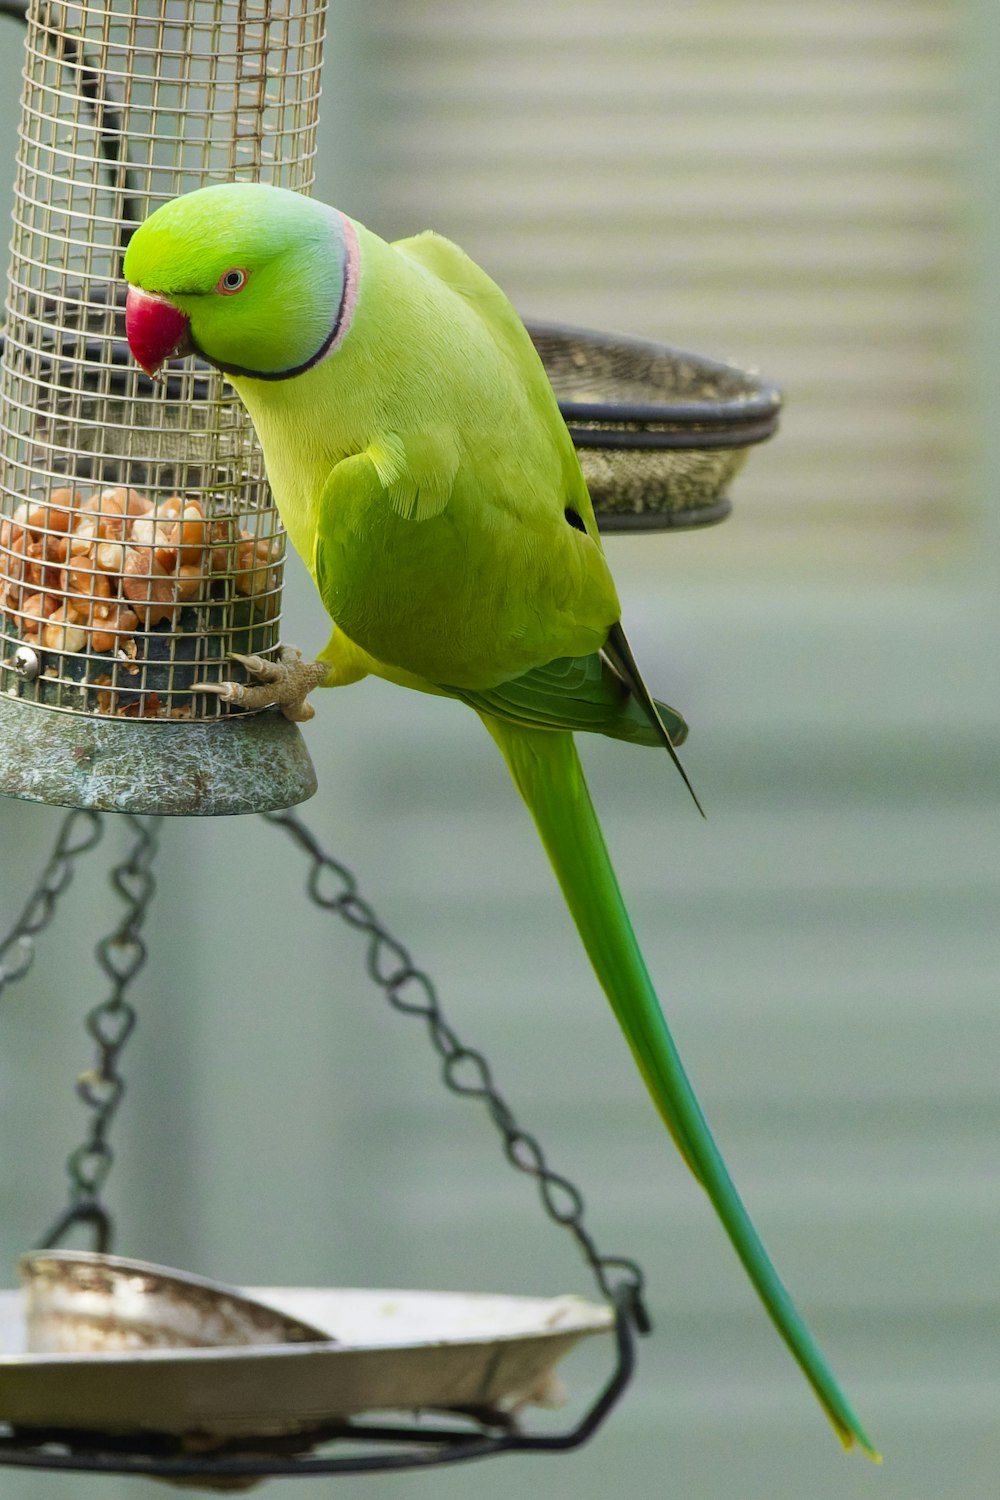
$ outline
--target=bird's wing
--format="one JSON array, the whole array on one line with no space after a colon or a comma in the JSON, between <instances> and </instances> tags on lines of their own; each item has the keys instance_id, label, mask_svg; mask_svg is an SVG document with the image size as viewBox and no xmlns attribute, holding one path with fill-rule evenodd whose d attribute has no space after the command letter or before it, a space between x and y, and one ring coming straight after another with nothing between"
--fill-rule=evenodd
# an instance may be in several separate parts
<instances>
[{"instance_id":1,"label":"bird's wing","mask_svg":"<svg viewBox=\"0 0 1000 1500\"><path fill-rule=\"evenodd\" d=\"M389 505L404 519L423 521L438 515L447 507L452 495L459 464L458 450L453 429L442 421L408 433L384 432L369 444L366 453L374 468Z\"/></svg>"},{"instance_id":2,"label":"bird's wing","mask_svg":"<svg viewBox=\"0 0 1000 1500\"><path fill-rule=\"evenodd\" d=\"M559 456L558 510L571 509L581 520L582 527L601 548L601 541L588 492L571 437L567 429L543 363L518 313L492 278L454 243L436 233L427 232L394 243L392 248L436 278L471 307L489 330L492 339L505 351L514 380L528 394L536 419Z\"/></svg>"},{"instance_id":3,"label":"bird's wing","mask_svg":"<svg viewBox=\"0 0 1000 1500\"><path fill-rule=\"evenodd\" d=\"M587 656L560 658L486 691L450 690L478 711L522 726L599 733L638 744L660 745L662 733L651 723L647 707L634 695L602 652ZM688 725L672 707L659 702L655 705L674 745L684 743Z\"/></svg>"}]
</instances>

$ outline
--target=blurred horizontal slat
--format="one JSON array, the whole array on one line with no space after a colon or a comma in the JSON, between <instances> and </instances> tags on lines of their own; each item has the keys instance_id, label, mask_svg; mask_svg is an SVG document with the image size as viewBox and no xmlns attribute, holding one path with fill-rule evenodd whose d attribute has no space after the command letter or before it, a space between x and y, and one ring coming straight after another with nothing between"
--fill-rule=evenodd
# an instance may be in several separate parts
<instances>
[{"instance_id":1,"label":"blurred horizontal slat","mask_svg":"<svg viewBox=\"0 0 1000 1500\"><path fill-rule=\"evenodd\" d=\"M855 51L882 45L895 49L946 46L954 41L953 12L938 0L884 0L876 7L859 0L847 0L833 12L805 8L786 0L748 11L731 0L703 0L697 5L673 8L669 18L670 36L675 45L720 46L732 54L736 29L745 45L765 44L769 52L836 45ZM610 47L662 40L665 26L662 9L652 0L620 6L594 5L586 6L511 4L498 11L469 7L460 0L429 0L409 7L383 6L380 23L390 35L419 38L474 38L482 44L509 38L534 47L546 41L566 52L583 44Z\"/></svg>"},{"instance_id":2,"label":"blurred horizontal slat","mask_svg":"<svg viewBox=\"0 0 1000 1500\"><path fill-rule=\"evenodd\" d=\"M381 61L388 67L383 94L395 105L405 102L425 112L430 106L428 80L446 91L451 106L496 101L496 106L558 104L563 117L572 117L595 105L629 114L634 108L713 113L738 107L773 110L775 105L813 109L846 98L879 106L891 101L936 104L955 102L956 80L946 49L925 50L915 46L860 50L851 40L852 68L846 75L839 49L830 46L818 52L810 42L784 52L772 47L764 53L713 46L710 70L679 41L673 29L671 50L629 48L627 89L622 88L619 68L607 49L575 46L572 38L564 38L558 66L536 40L508 37L499 45L506 66L480 77L475 40L453 34L445 51L436 33L383 34L379 37Z\"/></svg>"},{"instance_id":3,"label":"blurred horizontal slat","mask_svg":"<svg viewBox=\"0 0 1000 1500\"><path fill-rule=\"evenodd\" d=\"M929 110L889 110L875 118L851 116L846 99L840 110L823 113L805 110L779 122L772 110L758 118L744 112L736 119L711 117L685 122L687 127L664 133L665 116L659 111L645 118L639 112L604 114L598 124L591 115L568 121L559 110L505 111L500 132L496 120L474 108L444 109L439 116L418 117L397 149L400 162L435 160L442 171L451 163L476 163L484 173L495 163L521 163L528 152L535 158L535 170L564 166L616 165L626 172L633 163L669 171L675 159L683 164L696 150L700 166L707 170L737 162L751 164L761 172L760 191L766 195L766 171L793 168L821 171L827 163L859 162L882 166L887 173L913 162L950 164L962 142L960 123L945 109L937 119Z\"/></svg>"},{"instance_id":4,"label":"blurred horizontal slat","mask_svg":"<svg viewBox=\"0 0 1000 1500\"><path fill-rule=\"evenodd\" d=\"M394 218L402 214L423 223L429 213L485 227L498 242L519 222L563 226L567 233L594 232L596 203L605 222L645 226L668 241L675 225L747 222L812 224L867 222L931 227L950 222L961 203L961 183L929 164L911 163L905 177L889 178L875 166L863 162L828 166L822 174L770 171L764 189L759 170L752 175L733 166L715 165L710 173L694 155L672 164L668 180L657 163L630 163L627 173L614 164L589 164L587 171L561 176L558 195L551 191L552 164L534 154L505 173L493 167L488 176L474 166L450 163L447 175L435 174L433 193L429 193L426 175L401 172L391 160L384 163L391 190L383 189L385 213Z\"/></svg>"},{"instance_id":5,"label":"blurred horizontal slat","mask_svg":"<svg viewBox=\"0 0 1000 1500\"><path fill-rule=\"evenodd\" d=\"M826 281L853 279L864 284L881 283L904 287L948 279L963 242L954 227L934 237L917 237L906 226L842 227L818 244L815 227L791 227L781 238L772 257L747 269L747 257L772 238L764 225L756 231L745 226L736 237L730 225L720 224L696 231L675 228L668 234L652 236L647 229L625 226L610 239L593 242L578 236L567 236L562 226L524 227L514 244L501 245L494 257L494 274L512 273L522 258L537 269L545 267L555 279L588 273L598 280L618 278L631 285L637 279L669 289L678 275L690 275L693 260L700 280L738 276L752 286L805 277Z\"/></svg>"}]
</instances>

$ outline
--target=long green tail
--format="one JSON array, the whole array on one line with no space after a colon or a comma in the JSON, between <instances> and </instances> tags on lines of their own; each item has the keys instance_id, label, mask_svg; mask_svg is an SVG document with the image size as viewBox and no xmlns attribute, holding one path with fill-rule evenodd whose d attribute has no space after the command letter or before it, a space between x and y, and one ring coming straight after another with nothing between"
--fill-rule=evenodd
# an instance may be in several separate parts
<instances>
[{"instance_id":1,"label":"long green tail","mask_svg":"<svg viewBox=\"0 0 1000 1500\"><path fill-rule=\"evenodd\" d=\"M765 1307L816 1393L842 1443L848 1449L856 1442L874 1460L880 1459L775 1270L735 1188L705 1120L664 1019L625 907L570 733L521 727L482 713L483 721L502 751L515 782L535 822L584 945L654 1101L689 1168L705 1190Z\"/></svg>"}]
</instances>

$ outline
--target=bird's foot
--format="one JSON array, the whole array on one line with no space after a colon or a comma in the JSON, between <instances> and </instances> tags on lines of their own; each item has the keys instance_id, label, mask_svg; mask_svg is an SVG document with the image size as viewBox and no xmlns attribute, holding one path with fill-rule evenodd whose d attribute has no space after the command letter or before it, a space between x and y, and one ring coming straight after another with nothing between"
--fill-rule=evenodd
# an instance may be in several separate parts
<instances>
[{"instance_id":1,"label":"bird's foot","mask_svg":"<svg viewBox=\"0 0 1000 1500\"><path fill-rule=\"evenodd\" d=\"M277 660L254 655L229 654L230 659L240 663L252 677L259 679L259 684L246 684L230 680L212 683L202 682L194 685L194 691L214 694L223 701L251 710L277 705L287 719L303 722L312 718L316 710L307 701L308 694L321 684L329 673L328 664L303 661L301 651L293 646L282 646Z\"/></svg>"}]
</instances>

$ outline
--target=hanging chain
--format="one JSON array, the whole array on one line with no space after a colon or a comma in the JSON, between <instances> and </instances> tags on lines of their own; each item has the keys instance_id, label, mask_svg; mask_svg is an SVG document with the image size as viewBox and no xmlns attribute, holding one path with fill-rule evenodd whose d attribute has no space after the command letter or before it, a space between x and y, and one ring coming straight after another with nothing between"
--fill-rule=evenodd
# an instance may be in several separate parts
<instances>
[{"instance_id":1,"label":"hanging chain","mask_svg":"<svg viewBox=\"0 0 1000 1500\"><path fill-rule=\"evenodd\" d=\"M444 1084L457 1095L480 1100L501 1136L505 1155L513 1167L536 1180L542 1205L552 1220L572 1233L604 1296L613 1300L627 1294L636 1328L645 1333L652 1327L643 1299L644 1275L635 1260L601 1254L583 1221L586 1206L579 1188L551 1168L537 1139L522 1128L494 1082L488 1062L481 1053L464 1045L444 1016L431 978L415 965L407 949L383 927L371 906L360 896L355 876L321 847L306 825L292 812L263 813L265 820L283 828L313 861L306 887L312 901L368 936L367 971L395 1011L424 1019L431 1043L441 1059ZM79 1076L76 1090L91 1113L87 1136L69 1156L70 1202L40 1243L52 1247L78 1222L91 1223L99 1251L109 1250L114 1226L100 1196L115 1158L107 1136L126 1089L117 1061L134 1027L137 1017L126 991L146 960L147 951L140 934L156 886L150 867L157 851L158 820L127 816L136 838L127 858L113 870L111 880L127 909L116 930L97 944L96 957L112 983L111 995L87 1015L87 1029L99 1048L95 1066ZM34 957L34 937L51 920L57 899L72 878L74 859L98 842L103 829L99 814L74 811L67 817L47 868L17 923L0 946L0 986L25 975ZM83 837L78 833L79 819L87 823Z\"/></svg>"},{"instance_id":2,"label":"hanging chain","mask_svg":"<svg viewBox=\"0 0 1000 1500\"><path fill-rule=\"evenodd\" d=\"M348 925L368 935L367 972L395 1010L424 1019L432 1045L441 1058L444 1084L456 1094L480 1100L501 1136L506 1157L513 1167L537 1180L540 1199L547 1214L573 1235L604 1296L611 1300L628 1299L633 1320L639 1332L648 1333L652 1326L643 1298L644 1274L636 1262L625 1257L601 1255L583 1220L586 1205L577 1186L550 1168L539 1142L519 1126L511 1110L494 1083L490 1067L481 1053L464 1045L444 1017L434 985L427 974L415 966L407 949L385 929L369 904L360 896L356 879L346 867L325 852L307 827L292 811L262 813L265 820L284 829L312 860L306 891L317 906L340 916Z\"/></svg>"},{"instance_id":3,"label":"hanging chain","mask_svg":"<svg viewBox=\"0 0 1000 1500\"><path fill-rule=\"evenodd\" d=\"M146 961L147 949L140 935L156 886L150 867L157 851L159 819L126 816L135 837L127 857L112 870L111 883L125 904L125 914L113 932L99 941L95 951L98 962L111 981L111 995L88 1014L85 1027L97 1045L96 1065L78 1076L77 1093L91 1113L85 1138L66 1160L70 1185L70 1203L41 1241L42 1248L52 1248L79 1221L93 1225L96 1247L101 1254L110 1250L114 1224L100 1197L115 1158L107 1136L126 1089L118 1067L119 1057L135 1026L137 1015L127 997L129 987Z\"/></svg>"},{"instance_id":4,"label":"hanging chain","mask_svg":"<svg viewBox=\"0 0 1000 1500\"><path fill-rule=\"evenodd\" d=\"M67 814L62 823L53 851L38 883L10 932L0 942L0 997L7 985L23 978L31 967L35 956L35 938L52 920L60 897L72 881L75 861L99 842L103 832L102 815L94 811L74 810Z\"/></svg>"}]
</instances>

